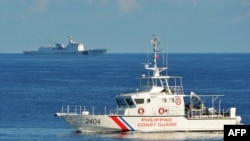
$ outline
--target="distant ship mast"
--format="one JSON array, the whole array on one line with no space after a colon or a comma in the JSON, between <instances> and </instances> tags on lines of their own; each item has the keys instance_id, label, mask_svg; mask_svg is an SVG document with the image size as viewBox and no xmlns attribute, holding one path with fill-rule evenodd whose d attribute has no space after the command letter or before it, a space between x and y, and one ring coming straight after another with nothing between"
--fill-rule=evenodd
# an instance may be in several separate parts
<instances>
[{"instance_id":1,"label":"distant ship mast","mask_svg":"<svg viewBox=\"0 0 250 141\"><path fill-rule=\"evenodd\" d=\"M72 36L68 36L69 40L70 45L71 44L75 42L73 42L73 37Z\"/></svg>"}]
</instances>

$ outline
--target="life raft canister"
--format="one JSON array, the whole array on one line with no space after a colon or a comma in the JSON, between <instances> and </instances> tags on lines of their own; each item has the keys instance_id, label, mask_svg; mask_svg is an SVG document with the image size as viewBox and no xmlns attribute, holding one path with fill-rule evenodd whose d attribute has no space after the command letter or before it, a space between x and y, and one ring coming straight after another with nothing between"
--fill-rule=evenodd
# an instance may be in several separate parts
<instances>
[{"instance_id":1,"label":"life raft canister","mask_svg":"<svg viewBox=\"0 0 250 141\"><path fill-rule=\"evenodd\" d=\"M161 114L164 114L164 112L167 112L167 109L161 108L160 107L158 111L160 115Z\"/></svg>"},{"instance_id":2,"label":"life raft canister","mask_svg":"<svg viewBox=\"0 0 250 141\"><path fill-rule=\"evenodd\" d=\"M139 114L143 114L144 113L144 109L143 108L139 108L138 111Z\"/></svg>"}]
</instances>

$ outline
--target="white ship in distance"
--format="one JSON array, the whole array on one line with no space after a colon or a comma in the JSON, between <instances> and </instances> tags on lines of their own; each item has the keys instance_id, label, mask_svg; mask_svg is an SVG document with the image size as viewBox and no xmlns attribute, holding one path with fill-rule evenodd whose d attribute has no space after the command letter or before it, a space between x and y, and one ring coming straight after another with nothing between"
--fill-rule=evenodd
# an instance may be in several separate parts
<instances>
[{"instance_id":1,"label":"white ship in distance","mask_svg":"<svg viewBox=\"0 0 250 141\"><path fill-rule=\"evenodd\" d=\"M107 51L107 49L90 49L86 50L83 43L78 43L74 41L73 40L72 36L68 36L69 40L69 41L66 47L64 44L54 43L56 44L48 46L44 47L45 46L40 47L37 51L23 51L23 54L30 55L55 55L59 54L64 55L70 55L68 54L75 55L96 55L105 54Z\"/></svg>"}]
</instances>

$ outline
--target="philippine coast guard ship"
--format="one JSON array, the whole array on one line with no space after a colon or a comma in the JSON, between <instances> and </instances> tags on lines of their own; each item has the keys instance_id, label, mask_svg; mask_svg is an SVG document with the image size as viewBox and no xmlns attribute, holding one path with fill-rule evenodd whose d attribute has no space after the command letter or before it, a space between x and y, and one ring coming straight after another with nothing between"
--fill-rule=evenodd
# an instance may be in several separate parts
<instances>
[{"instance_id":1,"label":"philippine coast guard ship","mask_svg":"<svg viewBox=\"0 0 250 141\"><path fill-rule=\"evenodd\" d=\"M112 108L104 106L103 107L87 106L62 106L61 111L56 113L55 115L63 118L71 127L80 132L111 132L128 131L151 132L185 131L224 131L224 125L236 125L241 124L241 117L236 115L236 107L232 107L225 109L221 109L218 97L222 96L224 95L198 95L193 92L191 92L189 96L184 94L182 82L182 77L165 75L161 75L162 72L166 72L167 68L165 67L158 67L158 57L157 48L159 43L157 38L155 35L152 41L151 39L151 43L153 47L153 64L146 64L145 68L149 73L140 77L140 81L141 87L140 87L132 93L120 94L115 97L118 106ZM217 102L220 107L216 108ZM210 104L206 103L208 101L212 102ZM211 107L207 107L208 104Z\"/></svg>"},{"instance_id":2,"label":"philippine coast guard ship","mask_svg":"<svg viewBox=\"0 0 250 141\"><path fill-rule=\"evenodd\" d=\"M107 49L92 49L86 50L83 43L79 43L75 42L71 36L68 36L69 40L69 41L66 47L62 44L57 43L51 46L45 47L41 47L36 51L23 51L23 54L30 55L59 55L57 54L64 55L74 54L87 55L94 55L105 54L107 51Z\"/></svg>"}]
</instances>

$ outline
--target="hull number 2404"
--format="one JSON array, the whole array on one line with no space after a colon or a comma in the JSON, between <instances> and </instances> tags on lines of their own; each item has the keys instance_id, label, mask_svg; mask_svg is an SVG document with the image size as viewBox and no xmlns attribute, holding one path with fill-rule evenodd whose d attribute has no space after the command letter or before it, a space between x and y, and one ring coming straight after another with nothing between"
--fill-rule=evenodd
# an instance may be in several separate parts
<instances>
[{"instance_id":1,"label":"hull number 2404","mask_svg":"<svg viewBox=\"0 0 250 141\"><path fill-rule=\"evenodd\" d=\"M91 119L87 118L85 121L85 124L100 124L101 123L100 119Z\"/></svg>"}]
</instances>

